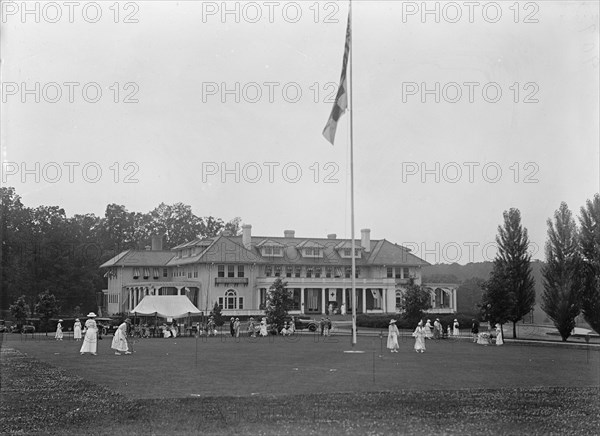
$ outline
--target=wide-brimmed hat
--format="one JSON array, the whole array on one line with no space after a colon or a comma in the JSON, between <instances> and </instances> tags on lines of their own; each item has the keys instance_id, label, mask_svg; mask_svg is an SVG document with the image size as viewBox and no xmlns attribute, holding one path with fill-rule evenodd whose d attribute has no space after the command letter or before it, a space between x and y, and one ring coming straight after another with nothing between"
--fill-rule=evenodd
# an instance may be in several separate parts
<instances>
[{"instance_id":1,"label":"wide-brimmed hat","mask_svg":"<svg viewBox=\"0 0 600 436\"><path fill-rule=\"evenodd\" d=\"M423 321L421 319L418 323L419 326L422 326L423 325Z\"/></svg>"},{"instance_id":2,"label":"wide-brimmed hat","mask_svg":"<svg viewBox=\"0 0 600 436\"><path fill-rule=\"evenodd\" d=\"M77 317L75 320L76 321L80 321Z\"/></svg>"},{"instance_id":3,"label":"wide-brimmed hat","mask_svg":"<svg viewBox=\"0 0 600 436\"><path fill-rule=\"evenodd\" d=\"M454 319L454 322L457 322L457 319Z\"/></svg>"},{"instance_id":4,"label":"wide-brimmed hat","mask_svg":"<svg viewBox=\"0 0 600 436\"><path fill-rule=\"evenodd\" d=\"M395 319L391 319L389 323L391 324L396 323L396 320Z\"/></svg>"},{"instance_id":5,"label":"wide-brimmed hat","mask_svg":"<svg viewBox=\"0 0 600 436\"><path fill-rule=\"evenodd\" d=\"M252 317L249 318L251 319L249 320L254 321L254 318Z\"/></svg>"},{"instance_id":6,"label":"wide-brimmed hat","mask_svg":"<svg viewBox=\"0 0 600 436\"><path fill-rule=\"evenodd\" d=\"M59 319L58 322L63 322L63 320L61 319Z\"/></svg>"},{"instance_id":7,"label":"wide-brimmed hat","mask_svg":"<svg viewBox=\"0 0 600 436\"><path fill-rule=\"evenodd\" d=\"M91 312L87 315L88 318L92 318L97 316L95 313Z\"/></svg>"},{"instance_id":8,"label":"wide-brimmed hat","mask_svg":"<svg viewBox=\"0 0 600 436\"><path fill-rule=\"evenodd\" d=\"M125 321L127 323L131 323L131 319L130 318L126 318Z\"/></svg>"},{"instance_id":9,"label":"wide-brimmed hat","mask_svg":"<svg viewBox=\"0 0 600 436\"><path fill-rule=\"evenodd\" d=\"M239 321L239 318L235 318L236 321Z\"/></svg>"},{"instance_id":10,"label":"wide-brimmed hat","mask_svg":"<svg viewBox=\"0 0 600 436\"><path fill-rule=\"evenodd\" d=\"M436 318L436 321L439 321L439 318Z\"/></svg>"},{"instance_id":11,"label":"wide-brimmed hat","mask_svg":"<svg viewBox=\"0 0 600 436\"><path fill-rule=\"evenodd\" d=\"M234 320L234 317L231 317L231 320Z\"/></svg>"}]
</instances>

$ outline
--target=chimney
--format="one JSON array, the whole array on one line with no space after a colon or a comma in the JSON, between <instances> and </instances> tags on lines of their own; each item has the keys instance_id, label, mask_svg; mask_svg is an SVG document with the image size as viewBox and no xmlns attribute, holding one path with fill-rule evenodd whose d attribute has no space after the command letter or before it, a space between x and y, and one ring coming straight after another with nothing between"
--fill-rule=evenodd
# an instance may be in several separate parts
<instances>
[{"instance_id":1,"label":"chimney","mask_svg":"<svg viewBox=\"0 0 600 436\"><path fill-rule=\"evenodd\" d=\"M252 226L248 224L244 224L243 226L242 224L242 240L243 244L246 249L251 249L251 230Z\"/></svg>"},{"instance_id":2,"label":"chimney","mask_svg":"<svg viewBox=\"0 0 600 436\"><path fill-rule=\"evenodd\" d=\"M284 230L284 237L287 238L295 238L295 231L293 230Z\"/></svg>"},{"instance_id":3,"label":"chimney","mask_svg":"<svg viewBox=\"0 0 600 436\"><path fill-rule=\"evenodd\" d=\"M361 232L361 245L365 251L366 252L370 252L370 229L362 229Z\"/></svg>"},{"instance_id":4,"label":"chimney","mask_svg":"<svg viewBox=\"0 0 600 436\"><path fill-rule=\"evenodd\" d=\"M163 250L162 242L163 240L163 235L159 236L156 235L151 237L152 240L151 245L152 251L159 251Z\"/></svg>"},{"instance_id":5,"label":"chimney","mask_svg":"<svg viewBox=\"0 0 600 436\"><path fill-rule=\"evenodd\" d=\"M336 239L337 237L337 235L335 234L328 234L327 237L329 239Z\"/></svg>"}]
</instances>

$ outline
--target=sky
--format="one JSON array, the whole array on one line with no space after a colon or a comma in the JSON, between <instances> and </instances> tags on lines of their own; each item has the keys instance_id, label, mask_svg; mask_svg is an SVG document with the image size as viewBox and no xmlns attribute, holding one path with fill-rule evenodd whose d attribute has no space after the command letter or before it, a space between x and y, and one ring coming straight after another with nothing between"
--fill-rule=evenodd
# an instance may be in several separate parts
<instances>
[{"instance_id":1,"label":"sky","mask_svg":"<svg viewBox=\"0 0 600 436\"><path fill-rule=\"evenodd\" d=\"M1 128L2 186L13 186L26 206L60 205L69 215L91 213L102 216L108 203L122 204L130 211L147 213L161 203L188 203L196 215L219 217L226 221L238 216L252 227L252 235L283 236L283 230L295 230L298 237L324 237L332 232L345 239L351 236L349 112L340 119L334 146L322 137L340 79L349 2L208 2L178 1L92 2L3 2L0 31L2 89ZM405 245L430 263L463 263L492 260L496 253L495 238L505 210L518 207L529 234L533 259L543 259L548 220L564 200L577 217L581 206L600 191L599 110L599 2L424 2L352 1L352 105L354 166L355 236L368 227L372 237Z\"/></svg>"}]
</instances>

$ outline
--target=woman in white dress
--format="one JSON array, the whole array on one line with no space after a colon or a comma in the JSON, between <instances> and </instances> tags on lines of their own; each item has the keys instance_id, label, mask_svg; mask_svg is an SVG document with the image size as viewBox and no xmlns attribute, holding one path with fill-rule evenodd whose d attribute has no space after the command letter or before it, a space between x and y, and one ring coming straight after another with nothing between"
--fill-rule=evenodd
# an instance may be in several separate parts
<instances>
[{"instance_id":1,"label":"woman in white dress","mask_svg":"<svg viewBox=\"0 0 600 436\"><path fill-rule=\"evenodd\" d=\"M422 354L425 350L425 333L422 320L421 322L420 320L413 334L413 337L415 337L415 343L414 348L416 352L421 352Z\"/></svg>"},{"instance_id":2,"label":"woman in white dress","mask_svg":"<svg viewBox=\"0 0 600 436\"><path fill-rule=\"evenodd\" d=\"M428 319L424 328L425 332L425 338L428 339L432 339L433 336L432 331L431 321Z\"/></svg>"},{"instance_id":3,"label":"woman in white dress","mask_svg":"<svg viewBox=\"0 0 600 436\"><path fill-rule=\"evenodd\" d=\"M292 317L290 322L288 326L288 334L290 335L294 334L295 330L295 324L294 317Z\"/></svg>"},{"instance_id":4,"label":"woman in white dress","mask_svg":"<svg viewBox=\"0 0 600 436\"><path fill-rule=\"evenodd\" d=\"M74 325L74 339L77 341L81 340L82 336L82 334L81 323L79 319L76 319Z\"/></svg>"},{"instance_id":5,"label":"woman in white dress","mask_svg":"<svg viewBox=\"0 0 600 436\"><path fill-rule=\"evenodd\" d=\"M115 355L122 355L120 353L131 354L128 349L128 344L126 339L127 335L128 324L132 322L131 321L128 317L123 323L119 325L118 329L116 330L112 341L111 348L115 350Z\"/></svg>"},{"instance_id":6,"label":"woman in white dress","mask_svg":"<svg viewBox=\"0 0 600 436\"><path fill-rule=\"evenodd\" d=\"M85 324L86 331L82 346L80 350L81 356L85 353L90 353L93 355L97 355L97 334L98 330L97 325L94 319L96 317L96 313L91 312L87 315L88 319Z\"/></svg>"},{"instance_id":7,"label":"woman in white dress","mask_svg":"<svg viewBox=\"0 0 600 436\"><path fill-rule=\"evenodd\" d=\"M267 329L266 318L263 317L260 323L260 331L259 335L262 336L266 337L267 335Z\"/></svg>"},{"instance_id":8,"label":"woman in white dress","mask_svg":"<svg viewBox=\"0 0 600 436\"><path fill-rule=\"evenodd\" d=\"M496 345L498 346L503 345L503 339L501 326L498 322L495 326L496 328Z\"/></svg>"},{"instance_id":9,"label":"woman in white dress","mask_svg":"<svg viewBox=\"0 0 600 436\"><path fill-rule=\"evenodd\" d=\"M396 320L392 319L389 324L388 331L387 348L390 349L390 352L398 352L399 346L398 341L399 331L396 325Z\"/></svg>"},{"instance_id":10,"label":"woman in white dress","mask_svg":"<svg viewBox=\"0 0 600 436\"><path fill-rule=\"evenodd\" d=\"M55 337L56 340L63 340L63 336L62 325L63 320L61 319L59 319L56 330Z\"/></svg>"},{"instance_id":11,"label":"woman in white dress","mask_svg":"<svg viewBox=\"0 0 600 436\"><path fill-rule=\"evenodd\" d=\"M458 319L454 319L453 330L453 336L454 336L458 337L460 333L459 330L459 324L457 320Z\"/></svg>"}]
</instances>

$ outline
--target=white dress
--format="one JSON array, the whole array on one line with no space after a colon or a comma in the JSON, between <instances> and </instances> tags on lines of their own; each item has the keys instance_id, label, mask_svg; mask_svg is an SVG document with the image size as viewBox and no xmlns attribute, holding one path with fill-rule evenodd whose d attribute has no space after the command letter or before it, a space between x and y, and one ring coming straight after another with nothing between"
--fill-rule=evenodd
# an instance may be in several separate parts
<instances>
[{"instance_id":1,"label":"white dress","mask_svg":"<svg viewBox=\"0 0 600 436\"><path fill-rule=\"evenodd\" d=\"M128 352L128 344L126 338L127 327L127 323L123 322L118 328L115 332L114 336L112 341L111 348L119 352Z\"/></svg>"},{"instance_id":2,"label":"white dress","mask_svg":"<svg viewBox=\"0 0 600 436\"><path fill-rule=\"evenodd\" d=\"M260 324L260 336L267 336L267 328L266 323L263 319Z\"/></svg>"},{"instance_id":3,"label":"white dress","mask_svg":"<svg viewBox=\"0 0 600 436\"><path fill-rule=\"evenodd\" d=\"M85 324L86 331L82 346L80 350L81 354L88 352L96 355L97 347L97 326L96 322L92 319L88 319Z\"/></svg>"},{"instance_id":4,"label":"white dress","mask_svg":"<svg viewBox=\"0 0 600 436\"><path fill-rule=\"evenodd\" d=\"M82 335L81 324L78 320L74 325L74 339L78 340L82 338Z\"/></svg>"},{"instance_id":5,"label":"white dress","mask_svg":"<svg viewBox=\"0 0 600 436\"><path fill-rule=\"evenodd\" d=\"M432 332L432 327L429 320L428 322L427 320L425 327L425 337L429 339L430 339L433 337Z\"/></svg>"},{"instance_id":6,"label":"white dress","mask_svg":"<svg viewBox=\"0 0 600 436\"><path fill-rule=\"evenodd\" d=\"M399 349L398 339L399 331L396 325L392 324L393 325L389 325L388 331L387 348L394 352L394 351Z\"/></svg>"},{"instance_id":7,"label":"white dress","mask_svg":"<svg viewBox=\"0 0 600 436\"><path fill-rule=\"evenodd\" d=\"M64 339L63 338L63 334L62 327L61 323L58 323L57 326L56 334L55 335L55 339L60 340Z\"/></svg>"},{"instance_id":8,"label":"white dress","mask_svg":"<svg viewBox=\"0 0 600 436\"><path fill-rule=\"evenodd\" d=\"M456 320L453 325L453 336L459 336L459 324Z\"/></svg>"},{"instance_id":9,"label":"white dress","mask_svg":"<svg viewBox=\"0 0 600 436\"><path fill-rule=\"evenodd\" d=\"M496 330L497 335L496 338L496 345L503 345L503 339L501 327L497 327Z\"/></svg>"},{"instance_id":10,"label":"white dress","mask_svg":"<svg viewBox=\"0 0 600 436\"><path fill-rule=\"evenodd\" d=\"M420 326L417 326L413 334L413 337L415 337L415 343L414 347L415 351L419 352L424 352L426 348L425 347L425 335L424 328Z\"/></svg>"}]
</instances>

